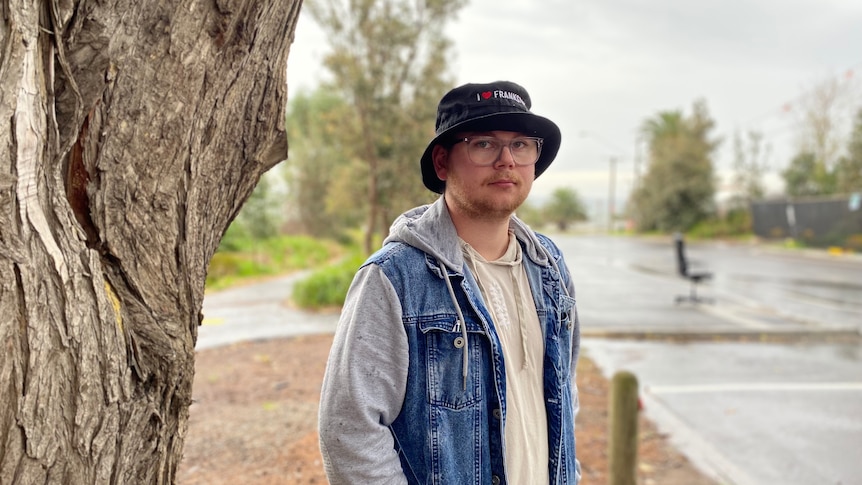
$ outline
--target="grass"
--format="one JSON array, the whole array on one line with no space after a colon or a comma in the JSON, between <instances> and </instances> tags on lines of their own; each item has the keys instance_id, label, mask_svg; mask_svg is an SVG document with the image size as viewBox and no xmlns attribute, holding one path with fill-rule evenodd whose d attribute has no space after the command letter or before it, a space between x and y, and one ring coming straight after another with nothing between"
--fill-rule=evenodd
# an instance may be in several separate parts
<instances>
[{"instance_id":1,"label":"grass","mask_svg":"<svg viewBox=\"0 0 862 485\"><path fill-rule=\"evenodd\" d=\"M283 236L263 240L232 240L230 245L219 250L211 260L207 277L206 291L216 291L265 277L283 274L302 269L317 268L310 276L294 285L292 300L299 307L315 310L342 306L350 284L356 272L366 258L356 249L349 250L335 243L304 236ZM336 263L326 264L335 259Z\"/></svg>"},{"instance_id":2,"label":"grass","mask_svg":"<svg viewBox=\"0 0 862 485\"><path fill-rule=\"evenodd\" d=\"M321 266L343 252L342 248L334 243L303 236L282 236L263 240L252 240L234 241L230 249L219 250L210 261L206 282L206 289L211 292L263 277L288 273L293 271Z\"/></svg>"}]
</instances>

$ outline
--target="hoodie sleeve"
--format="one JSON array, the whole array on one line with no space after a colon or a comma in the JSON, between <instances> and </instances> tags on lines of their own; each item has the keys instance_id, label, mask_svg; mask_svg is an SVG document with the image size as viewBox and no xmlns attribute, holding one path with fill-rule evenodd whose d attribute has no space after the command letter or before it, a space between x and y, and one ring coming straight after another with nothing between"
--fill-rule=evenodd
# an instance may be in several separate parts
<instances>
[{"instance_id":1,"label":"hoodie sleeve","mask_svg":"<svg viewBox=\"0 0 862 485\"><path fill-rule=\"evenodd\" d=\"M357 273L349 289L332 345L322 386L319 415L320 445L326 473L331 484L369 483L382 484L407 484L395 449L393 437L388 427L400 412L405 395L408 366L407 338L402 324L400 302L391 284L376 264L364 267Z\"/></svg>"}]
</instances>

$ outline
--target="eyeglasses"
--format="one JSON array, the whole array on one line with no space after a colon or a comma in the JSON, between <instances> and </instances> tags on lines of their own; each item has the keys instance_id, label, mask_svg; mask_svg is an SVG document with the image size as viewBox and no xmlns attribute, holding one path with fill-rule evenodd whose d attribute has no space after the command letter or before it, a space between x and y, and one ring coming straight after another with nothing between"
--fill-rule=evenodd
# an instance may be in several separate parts
<instances>
[{"instance_id":1,"label":"eyeglasses","mask_svg":"<svg viewBox=\"0 0 862 485\"><path fill-rule=\"evenodd\" d=\"M504 147L508 147L515 165L526 166L535 164L538 160L543 142L543 138L533 137L517 137L508 141L489 136L476 136L457 139L455 143L463 142L467 144L467 150L468 156L472 163L479 166L489 166L494 164L499 158Z\"/></svg>"}]
</instances>

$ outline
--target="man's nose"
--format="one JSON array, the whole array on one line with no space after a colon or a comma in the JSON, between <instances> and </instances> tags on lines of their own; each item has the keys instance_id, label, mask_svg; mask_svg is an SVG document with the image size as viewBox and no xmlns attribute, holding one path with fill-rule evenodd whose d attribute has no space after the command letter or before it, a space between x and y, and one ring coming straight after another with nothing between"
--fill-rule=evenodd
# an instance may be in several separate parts
<instances>
[{"instance_id":1,"label":"man's nose","mask_svg":"<svg viewBox=\"0 0 862 485\"><path fill-rule=\"evenodd\" d=\"M514 157L509 144L504 144L501 148L500 152L495 163L495 167L511 167L515 165Z\"/></svg>"}]
</instances>

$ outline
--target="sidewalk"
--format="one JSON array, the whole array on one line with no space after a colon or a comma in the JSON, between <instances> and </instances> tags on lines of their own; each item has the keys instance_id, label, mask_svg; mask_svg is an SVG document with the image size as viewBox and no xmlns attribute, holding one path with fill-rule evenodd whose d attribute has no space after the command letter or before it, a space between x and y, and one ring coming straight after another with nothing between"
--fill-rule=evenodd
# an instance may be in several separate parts
<instances>
[{"instance_id":1,"label":"sidewalk","mask_svg":"<svg viewBox=\"0 0 862 485\"><path fill-rule=\"evenodd\" d=\"M231 288L206 295L202 311L204 318L199 331L196 349L201 350L242 341L250 341L310 334L333 333L338 320L338 313L314 313L290 307L289 300L294 283L306 277L310 272L304 271L259 282Z\"/></svg>"}]
</instances>

